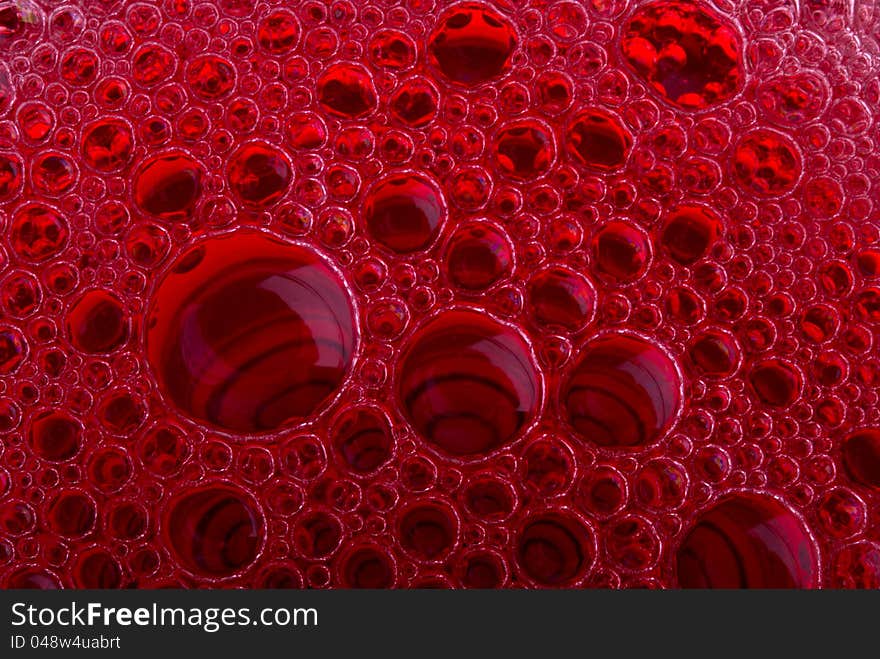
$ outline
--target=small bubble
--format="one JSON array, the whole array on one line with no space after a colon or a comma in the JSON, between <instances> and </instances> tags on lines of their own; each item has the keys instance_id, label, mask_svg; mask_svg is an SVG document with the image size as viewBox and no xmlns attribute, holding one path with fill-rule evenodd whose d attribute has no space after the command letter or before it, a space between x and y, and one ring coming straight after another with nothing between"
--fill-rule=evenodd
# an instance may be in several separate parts
<instances>
[{"instance_id":1,"label":"small bubble","mask_svg":"<svg viewBox=\"0 0 880 659\"><path fill-rule=\"evenodd\" d=\"M266 531L264 518L256 502L248 492L230 484L219 482L202 486L184 493L171 502L165 510L164 531L173 556L187 571L203 576L221 578L228 577L250 566L257 559L261 545L265 542Z\"/></svg>"},{"instance_id":2,"label":"small bubble","mask_svg":"<svg viewBox=\"0 0 880 659\"><path fill-rule=\"evenodd\" d=\"M595 559L595 539L589 527L572 513L565 511L549 511L542 513L537 513L527 518L518 533L516 543L516 553L517 561L527 577L538 585L560 587L569 586L585 575Z\"/></svg>"},{"instance_id":3,"label":"small bubble","mask_svg":"<svg viewBox=\"0 0 880 659\"><path fill-rule=\"evenodd\" d=\"M456 6L441 15L428 40L428 52L431 64L435 67L451 82L467 86L478 85L501 76L507 69L517 42L516 33L510 23L493 9L481 3L468 2Z\"/></svg>"},{"instance_id":4,"label":"small bubble","mask_svg":"<svg viewBox=\"0 0 880 659\"><path fill-rule=\"evenodd\" d=\"M424 175L412 173L398 173L382 179L367 192L363 207L363 216L370 235L380 244L398 254L404 254L424 250L435 240L446 218L445 198L436 183Z\"/></svg>"},{"instance_id":5,"label":"small bubble","mask_svg":"<svg viewBox=\"0 0 880 659\"><path fill-rule=\"evenodd\" d=\"M633 142L633 136L623 125L618 118L604 110L596 108L583 111L577 115L569 122L565 133L568 152L579 164L604 172L619 170L625 165L629 157Z\"/></svg>"}]
</instances>

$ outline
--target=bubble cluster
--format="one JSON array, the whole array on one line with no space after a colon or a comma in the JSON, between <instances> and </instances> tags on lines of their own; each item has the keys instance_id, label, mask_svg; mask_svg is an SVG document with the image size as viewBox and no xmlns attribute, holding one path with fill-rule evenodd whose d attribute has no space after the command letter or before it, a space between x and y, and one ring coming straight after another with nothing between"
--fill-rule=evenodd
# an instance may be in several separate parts
<instances>
[{"instance_id":1,"label":"bubble cluster","mask_svg":"<svg viewBox=\"0 0 880 659\"><path fill-rule=\"evenodd\" d=\"M287 4L219 0L200 3L4 3L0 17L0 588L242 587L269 588L731 587L876 588L880 582L880 354L880 153L877 17L833 2L710 3L699 0L513 2L509 0L309 0Z\"/></svg>"}]
</instances>

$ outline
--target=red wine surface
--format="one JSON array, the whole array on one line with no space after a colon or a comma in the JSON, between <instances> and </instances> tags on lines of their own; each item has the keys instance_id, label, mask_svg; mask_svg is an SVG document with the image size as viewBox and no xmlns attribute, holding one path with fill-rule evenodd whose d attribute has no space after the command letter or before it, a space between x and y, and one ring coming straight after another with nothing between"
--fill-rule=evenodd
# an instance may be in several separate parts
<instances>
[{"instance_id":1,"label":"red wine surface","mask_svg":"<svg viewBox=\"0 0 880 659\"><path fill-rule=\"evenodd\" d=\"M304 0L0 1L0 588L200 588L878 588L880 577L880 18L872 2L809 0Z\"/></svg>"}]
</instances>

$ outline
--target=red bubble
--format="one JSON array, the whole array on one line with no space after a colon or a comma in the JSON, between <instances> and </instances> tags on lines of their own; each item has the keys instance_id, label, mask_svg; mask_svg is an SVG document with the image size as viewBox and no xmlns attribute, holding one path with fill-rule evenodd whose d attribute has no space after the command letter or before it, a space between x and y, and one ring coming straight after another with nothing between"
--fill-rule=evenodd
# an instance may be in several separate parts
<instances>
[{"instance_id":1,"label":"red bubble","mask_svg":"<svg viewBox=\"0 0 880 659\"><path fill-rule=\"evenodd\" d=\"M772 407L783 408L790 406L800 397L803 384L803 379L800 373L793 365L786 361L774 358L755 363L749 372L748 379L753 391L760 401Z\"/></svg>"},{"instance_id":2,"label":"red bubble","mask_svg":"<svg viewBox=\"0 0 880 659\"><path fill-rule=\"evenodd\" d=\"M79 176L79 171L75 162L66 156L59 153L47 152L36 157L31 163L31 180L34 186L38 191L50 196L58 196L70 191L75 185Z\"/></svg>"},{"instance_id":3,"label":"red bubble","mask_svg":"<svg viewBox=\"0 0 880 659\"><path fill-rule=\"evenodd\" d=\"M79 449L83 430L82 425L65 411L42 411L33 418L28 434L28 442L35 455L50 462L59 462L67 460L75 456Z\"/></svg>"},{"instance_id":4,"label":"red bubble","mask_svg":"<svg viewBox=\"0 0 880 659\"><path fill-rule=\"evenodd\" d=\"M880 588L880 546L873 542L859 542L845 547L838 553L834 565L834 587L852 589L868 589L875 590Z\"/></svg>"},{"instance_id":5,"label":"red bubble","mask_svg":"<svg viewBox=\"0 0 880 659\"><path fill-rule=\"evenodd\" d=\"M185 491L169 504L165 512L163 530L169 547L175 560L187 571L207 578L223 578L231 576L253 564L257 559L266 535L265 520L256 502L250 494L238 487L225 483L212 483Z\"/></svg>"},{"instance_id":6,"label":"red bubble","mask_svg":"<svg viewBox=\"0 0 880 659\"><path fill-rule=\"evenodd\" d=\"M144 86L152 86L169 79L176 69L177 58L166 48L158 44L146 44L135 51L132 60L132 77L138 83Z\"/></svg>"},{"instance_id":7,"label":"red bubble","mask_svg":"<svg viewBox=\"0 0 880 659\"><path fill-rule=\"evenodd\" d=\"M594 285L585 277L565 267L551 267L536 273L527 284L527 310L533 322L542 329L566 332L576 332L584 328L593 318L596 305L596 294Z\"/></svg>"},{"instance_id":8,"label":"red bubble","mask_svg":"<svg viewBox=\"0 0 880 659\"><path fill-rule=\"evenodd\" d=\"M91 354L112 352L120 347L128 340L130 333L130 321L121 301L116 295L101 289L95 289L86 293L72 305L67 315L67 328L71 343L78 349Z\"/></svg>"},{"instance_id":9,"label":"red bubble","mask_svg":"<svg viewBox=\"0 0 880 659\"><path fill-rule=\"evenodd\" d=\"M754 493L736 493L722 499L700 513L676 553L677 582L683 588L814 588L819 585L818 551L803 522L780 502L766 495Z\"/></svg>"},{"instance_id":10,"label":"red bubble","mask_svg":"<svg viewBox=\"0 0 880 659\"><path fill-rule=\"evenodd\" d=\"M83 135L82 148L84 160L92 167L103 172L108 172L120 169L129 163L133 153L134 137L127 123L120 119L112 118L103 118L86 127Z\"/></svg>"},{"instance_id":11,"label":"red bubble","mask_svg":"<svg viewBox=\"0 0 880 659\"><path fill-rule=\"evenodd\" d=\"M738 370L741 358L741 350L735 337L728 333L721 330L707 330L695 336L688 348L688 356L693 369L701 376L711 378L723 378L731 376Z\"/></svg>"},{"instance_id":12,"label":"red bubble","mask_svg":"<svg viewBox=\"0 0 880 659\"><path fill-rule=\"evenodd\" d=\"M527 181L539 178L548 172L556 158L556 147L552 132L543 124L533 120L522 120L508 124L495 136L494 155L499 168L504 175L519 181Z\"/></svg>"},{"instance_id":13,"label":"red bubble","mask_svg":"<svg viewBox=\"0 0 880 659\"><path fill-rule=\"evenodd\" d=\"M680 390L681 380L674 361L661 348L638 337L626 334L607 334L586 343L582 348L562 385L560 395L563 417L572 427L580 439L601 446L619 448L638 448L660 441L677 416L682 403Z\"/></svg>"},{"instance_id":14,"label":"red bubble","mask_svg":"<svg viewBox=\"0 0 880 659\"><path fill-rule=\"evenodd\" d=\"M13 215L10 230L10 241L15 252L27 261L42 262L59 254L67 245L69 234L68 222L56 209L39 203L30 203L16 209Z\"/></svg>"},{"instance_id":15,"label":"red bubble","mask_svg":"<svg viewBox=\"0 0 880 659\"><path fill-rule=\"evenodd\" d=\"M800 177L802 168L801 158L793 142L788 138L779 133L765 129L753 131L741 139L733 150L732 171L735 179L745 191L762 196L780 195L791 191Z\"/></svg>"},{"instance_id":16,"label":"red bubble","mask_svg":"<svg viewBox=\"0 0 880 659\"><path fill-rule=\"evenodd\" d=\"M407 69L415 63L417 47L412 38L405 33L394 30L381 30L371 37L368 49L369 57L375 66L397 70Z\"/></svg>"},{"instance_id":17,"label":"red bubble","mask_svg":"<svg viewBox=\"0 0 880 659\"><path fill-rule=\"evenodd\" d=\"M799 71L791 74L784 74L762 82L758 87L756 93L756 100L759 106L773 122L791 125L800 125L814 119L820 114L828 99L828 92L824 81L812 72Z\"/></svg>"},{"instance_id":18,"label":"red bubble","mask_svg":"<svg viewBox=\"0 0 880 659\"><path fill-rule=\"evenodd\" d=\"M392 555L387 548L370 544L360 544L352 547L345 551L340 561L340 586L347 588L360 588L385 589L393 587L396 579L396 564Z\"/></svg>"},{"instance_id":19,"label":"red bubble","mask_svg":"<svg viewBox=\"0 0 880 659\"><path fill-rule=\"evenodd\" d=\"M353 307L341 280L313 249L283 242L271 236L251 231L210 238L197 244L181 255L157 286L150 307L147 324L147 357L166 396L186 415L228 431L242 433L266 432L310 418L340 387L350 367L357 338Z\"/></svg>"},{"instance_id":20,"label":"red bubble","mask_svg":"<svg viewBox=\"0 0 880 659\"><path fill-rule=\"evenodd\" d=\"M227 174L231 190L244 204L256 208L263 209L276 203L287 191L293 179L292 167L288 156L277 148L264 143L249 143L239 148L230 158Z\"/></svg>"},{"instance_id":21,"label":"red bubble","mask_svg":"<svg viewBox=\"0 0 880 659\"><path fill-rule=\"evenodd\" d=\"M348 64L336 64L331 66L321 74L317 82L318 98L322 108L332 115L343 118L352 119L364 116L372 112L377 106L377 93L372 79L368 71L360 65Z\"/></svg>"},{"instance_id":22,"label":"red bubble","mask_svg":"<svg viewBox=\"0 0 880 659\"><path fill-rule=\"evenodd\" d=\"M201 195L204 173L201 165L186 153L178 151L173 151L152 156L141 163L132 180L134 203L145 213L166 221L183 221L192 218Z\"/></svg>"},{"instance_id":23,"label":"red bubble","mask_svg":"<svg viewBox=\"0 0 880 659\"><path fill-rule=\"evenodd\" d=\"M424 127L433 121L437 113L439 101L439 95L435 87L428 80L421 78L413 78L403 83L390 99L390 108L393 116L406 125L416 128Z\"/></svg>"},{"instance_id":24,"label":"red bubble","mask_svg":"<svg viewBox=\"0 0 880 659\"><path fill-rule=\"evenodd\" d=\"M14 570L5 577L4 582L5 587L11 589L26 589L49 590L59 589L63 588L63 584L58 576L44 569L33 566L25 566Z\"/></svg>"},{"instance_id":25,"label":"red bubble","mask_svg":"<svg viewBox=\"0 0 880 659\"><path fill-rule=\"evenodd\" d=\"M705 207L692 204L683 204L676 207L668 216L660 235L660 241L663 247L672 258L683 265L690 265L704 257L720 237L723 230L721 218L714 212Z\"/></svg>"},{"instance_id":26,"label":"red bubble","mask_svg":"<svg viewBox=\"0 0 880 659\"><path fill-rule=\"evenodd\" d=\"M457 288L467 292L477 292L487 289L510 274L513 266L513 248L508 237L496 226L486 221L479 221L460 225L451 236L446 248L446 256L444 260L450 282Z\"/></svg>"},{"instance_id":27,"label":"red bubble","mask_svg":"<svg viewBox=\"0 0 880 659\"><path fill-rule=\"evenodd\" d=\"M67 489L61 491L50 500L45 513L45 520L50 530L67 538L76 538L84 536L92 530L96 522L97 512L95 501L81 490Z\"/></svg>"},{"instance_id":28,"label":"red bubble","mask_svg":"<svg viewBox=\"0 0 880 659\"><path fill-rule=\"evenodd\" d=\"M510 23L490 7L481 3L468 2L458 5L441 15L428 40L428 52L431 64L452 82L468 86L481 84L504 74L509 67L510 59L517 42L516 33Z\"/></svg>"},{"instance_id":29,"label":"red bubble","mask_svg":"<svg viewBox=\"0 0 880 659\"><path fill-rule=\"evenodd\" d=\"M654 90L671 103L686 109L704 109L727 101L739 91L744 77L740 36L734 27L708 8L676 0L662 0L641 5L625 24L621 45L625 59L635 72L644 78Z\"/></svg>"},{"instance_id":30,"label":"red bubble","mask_svg":"<svg viewBox=\"0 0 880 659\"><path fill-rule=\"evenodd\" d=\"M268 52L274 55L286 54L294 48L298 40L300 32L299 22L291 12L282 9L273 11L261 20L258 27L257 36L258 44Z\"/></svg>"},{"instance_id":31,"label":"red bubble","mask_svg":"<svg viewBox=\"0 0 880 659\"><path fill-rule=\"evenodd\" d=\"M119 588L122 584L122 569L119 563L108 550L96 547L78 554L73 565L72 575L75 586L80 589L104 589Z\"/></svg>"},{"instance_id":32,"label":"red bubble","mask_svg":"<svg viewBox=\"0 0 880 659\"><path fill-rule=\"evenodd\" d=\"M22 186L24 178L23 173L24 166L21 158L14 154L0 154L0 201L6 201L11 199L19 193Z\"/></svg>"},{"instance_id":33,"label":"red bubble","mask_svg":"<svg viewBox=\"0 0 880 659\"><path fill-rule=\"evenodd\" d=\"M405 254L423 250L435 240L446 218L445 198L436 183L424 175L412 173L398 173L382 179L367 192L363 206L363 216L370 235L380 244L396 253Z\"/></svg>"},{"instance_id":34,"label":"red bubble","mask_svg":"<svg viewBox=\"0 0 880 659\"><path fill-rule=\"evenodd\" d=\"M511 515L516 505L516 495L510 483L491 474L484 474L473 479L466 485L462 493L462 502L465 510L475 517L488 522L498 522L502 521Z\"/></svg>"},{"instance_id":35,"label":"red bubble","mask_svg":"<svg viewBox=\"0 0 880 659\"><path fill-rule=\"evenodd\" d=\"M460 559L458 572L461 583L465 588L486 589L497 589L503 587L507 579L507 568L503 559L499 554L492 551L476 550L468 553Z\"/></svg>"},{"instance_id":36,"label":"red bubble","mask_svg":"<svg viewBox=\"0 0 880 659\"><path fill-rule=\"evenodd\" d=\"M94 81L98 74L99 60L95 52L79 47L74 47L62 55L59 67L61 78L71 85L78 86L85 86Z\"/></svg>"},{"instance_id":37,"label":"red bubble","mask_svg":"<svg viewBox=\"0 0 880 659\"><path fill-rule=\"evenodd\" d=\"M29 349L25 338L19 330L11 327L0 327L0 374L7 375L16 371L24 361L28 355Z\"/></svg>"},{"instance_id":38,"label":"red bubble","mask_svg":"<svg viewBox=\"0 0 880 659\"><path fill-rule=\"evenodd\" d=\"M612 221L602 226L595 234L591 243L594 268L598 275L612 283L627 283L637 280L646 273L652 258L652 250L650 241L644 231L628 222Z\"/></svg>"},{"instance_id":39,"label":"red bubble","mask_svg":"<svg viewBox=\"0 0 880 659\"><path fill-rule=\"evenodd\" d=\"M632 135L615 116L601 109L590 109L577 114L567 125L565 133L568 152L579 164L604 172L620 170L627 162L633 142Z\"/></svg>"},{"instance_id":40,"label":"red bubble","mask_svg":"<svg viewBox=\"0 0 880 659\"><path fill-rule=\"evenodd\" d=\"M397 531L401 548L415 560L432 562L440 560L450 553L458 542L459 522L452 508L438 501L429 500L411 503L399 516Z\"/></svg>"},{"instance_id":41,"label":"red bubble","mask_svg":"<svg viewBox=\"0 0 880 659\"><path fill-rule=\"evenodd\" d=\"M843 462L849 476L859 484L874 488L880 489L880 428L866 428L852 433L844 439L843 448Z\"/></svg>"},{"instance_id":42,"label":"red bubble","mask_svg":"<svg viewBox=\"0 0 880 659\"><path fill-rule=\"evenodd\" d=\"M541 384L536 367L523 338L514 330L482 314L469 310L452 310L439 315L413 335L406 347L399 366L398 395L405 416L422 439L446 454L467 459L477 458L513 441L532 420L540 406Z\"/></svg>"},{"instance_id":43,"label":"red bubble","mask_svg":"<svg viewBox=\"0 0 880 659\"><path fill-rule=\"evenodd\" d=\"M516 555L517 561L527 578L540 586L565 587L573 585L577 580L583 578L595 559L595 541L592 531L575 515L566 511L550 511L529 516L521 527L516 540Z\"/></svg>"},{"instance_id":44,"label":"red bubble","mask_svg":"<svg viewBox=\"0 0 880 659\"><path fill-rule=\"evenodd\" d=\"M388 418L379 409L370 407L346 409L334 421L330 436L344 462L350 470L358 474L368 474L377 470L393 456L394 439Z\"/></svg>"},{"instance_id":45,"label":"red bubble","mask_svg":"<svg viewBox=\"0 0 880 659\"><path fill-rule=\"evenodd\" d=\"M231 93L236 83L236 73L234 68L227 60L215 55L204 55L193 59L186 67L186 80L193 93L200 99L204 101L214 101L222 98Z\"/></svg>"}]
</instances>

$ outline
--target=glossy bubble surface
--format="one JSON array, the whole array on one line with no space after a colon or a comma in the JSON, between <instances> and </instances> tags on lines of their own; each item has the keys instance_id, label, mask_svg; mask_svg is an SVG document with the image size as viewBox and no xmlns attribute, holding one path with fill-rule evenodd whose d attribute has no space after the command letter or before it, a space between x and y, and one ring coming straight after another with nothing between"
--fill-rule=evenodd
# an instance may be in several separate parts
<instances>
[{"instance_id":1,"label":"glossy bubble surface","mask_svg":"<svg viewBox=\"0 0 880 659\"><path fill-rule=\"evenodd\" d=\"M220 578L228 576L250 566L256 559L265 535L264 521L254 500L248 493L236 487L222 483L203 486L180 497L172 503L166 513L165 530L172 550L185 568L191 572L207 577Z\"/></svg>"},{"instance_id":2,"label":"glossy bubble surface","mask_svg":"<svg viewBox=\"0 0 880 659\"><path fill-rule=\"evenodd\" d=\"M133 192L135 204L145 213L167 221L177 221L189 219L193 214L201 194L203 171L197 162L187 154L180 152L174 152L152 157L140 164L133 181Z\"/></svg>"},{"instance_id":3,"label":"glossy bubble surface","mask_svg":"<svg viewBox=\"0 0 880 659\"><path fill-rule=\"evenodd\" d=\"M766 495L741 493L727 497L702 512L678 549L676 556L678 582L681 587L691 588L814 588L818 582L817 549L803 522L781 503Z\"/></svg>"},{"instance_id":4,"label":"glossy bubble surface","mask_svg":"<svg viewBox=\"0 0 880 659\"><path fill-rule=\"evenodd\" d=\"M394 252L404 254L419 251L429 246L437 236L446 216L445 200L436 183L424 175L412 173L400 173L381 180L368 192L364 202L364 217L367 229L375 241Z\"/></svg>"},{"instance_id":5,"label":"glossy bubble surface","mask_svg":"<svg viewBox=\"0 0 880 659\"><path fill-rule=\"evenodd\" d=\"M675 364L665 352L640 337L622 334L609 334L588 342L581 350L560 392L564 417L582 440L603 446L630 448L643 446L658 441L671 426L681 406L680 378Z\"/></svg>"},{"instance_id":6,"label":"glossy bubble surface","mask_svg":"<svg viewBox=\"0 0 880 659\"><path fill-rule=\"evenodd\" d=\"M668 101L684 108L704 108L727 100L738 91L744 76L741 49L741 38L733 26L708 8L690 3L664 0L660 2L652 2L639 7L626 24L622 45L623 54L629 65Z\"/></svg>"},{"instance_id":7,"label":"glossy bubble surface","mask_svg":"<svg viewBox=\"0 0 880 659\"><path fill-rule=\"evenodd\" d=\"M521 0L69 1L0 2L0 586L38 588L671 588L696 585L875 588L880 581L877 510L880 505L880 246L879 13L866 1Z\"/></svg>"},{"instance_id":8,"label":"glossy bubble surface","mask_svg":"<svg viewBox=\"0 0 880 659\"><path fill-rule=\"evenodd\" d=\"M410 343L401 362L397 387L402 407L410 423L425 441L447 454L468 458L485 455L515 439L531 421L541 403L541 384L526 343L518 333L496 321L470 310L454 310L441 315L419 330Z\"/></svg>"},{"instance_id":9,"label":"glossy bubble surface","mask_svg":"<svg viewBox=\"0 0 880 659\"><path fill-rule=\"evenodd\" d=\"M357 337L352 304L340 279L315 251L253 232L209 239L180 257L159 285L152 300L146 339L149 359L167 397L186 415L232 432L262 432L307 419L339 388L352 362Z\"/></svg>"},{"instance_id":10,"label":"glossy bubble surface","mask_svg":"<svg viewBox=\"0 0 880 659\"><path fill-rule=\"evenodd\" d=\"M441 16L428 41L428 52L432 62L446 79L464 85L475 85L489 81L503 74L508 67L510 57L516 44L516 34L509 21L489 5L481 3L463 3L448 11Z\"/></svg>"}]
</instances>

